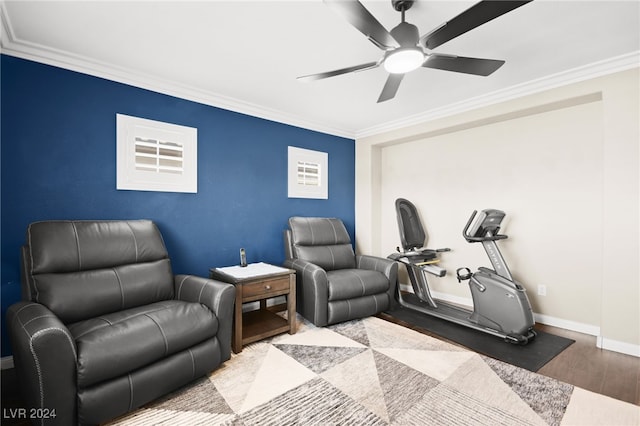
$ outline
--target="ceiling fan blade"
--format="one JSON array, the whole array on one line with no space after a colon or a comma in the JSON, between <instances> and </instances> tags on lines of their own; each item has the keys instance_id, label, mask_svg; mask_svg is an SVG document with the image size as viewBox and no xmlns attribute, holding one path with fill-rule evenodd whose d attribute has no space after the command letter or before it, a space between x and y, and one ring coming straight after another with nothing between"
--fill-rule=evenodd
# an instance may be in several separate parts
<instances>
[{"instance_id":1,"label":"ceiling fan blade","mask_svg":"<svg viewBox=\"0 0 640 426\"><path fill-rule=\"evenodd\" d=\"M324 0L324 3L341 15L352 25L362 33L374 44L382 50L387 50L400 46L397 42L378 20L357 0L346 1L344 0Z\"/></svg>"},{"instance_id":2,"label":"ceiling fan blade","mask_svg":"<svg viewBox=\"0 0 640 426\"><path fill-rule=\"evenodd\" d=\"M400 84L405 74L389 74L388 78L382 91L377 101L377 103L383 102L394 98L396 94Z\"/></svg>"},{"instance_id":3,"label":"ceiling fan blade","mask_svg":"<svg viewBox=\"0 0 640 426\"><path fill-rule=\"evenodd\" d=\"M313 81L331 77L353 72L363 71L369 69L375 68L380 65L380 61L363 64L349 67L337 70L315 74L297 77L298 80L305 81Z\"/></svg>"},{"instance_id":4,"label":"ceiling fan blade","mask_svg":"<svg viewBox=\"0 0 640 426\"><path fill-rule=\"evenodd\" d=\"M533 0L514 1L500 0L484 0L472 6L452 19L433 31L423 36L420 40L420 44L425 46L429 49L433 49L481 25L528 3Z\"/></svg>"},{"instance_id":5,"label":"ceiling fan blade","mask_svg":"<svg viewBox=\"0 0 640 426\"><path fill-rule=\"evenodd\" d=\"M487 76L493 73L506 62L502 60L498 60L474 58L440 54L433 54L423 63L423 67L443 70L463 73L483 76Z\"/></svg>"}]
</instances>

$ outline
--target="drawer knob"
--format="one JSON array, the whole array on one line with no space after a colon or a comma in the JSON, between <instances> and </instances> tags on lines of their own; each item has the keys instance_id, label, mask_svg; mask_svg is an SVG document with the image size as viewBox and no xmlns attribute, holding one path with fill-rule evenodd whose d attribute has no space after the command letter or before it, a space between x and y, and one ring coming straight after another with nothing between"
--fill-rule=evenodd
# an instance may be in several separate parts
<instances>
[{"instance_id":1,"label":"drawer knob","mask_svg":"<svg viewBox=\"0 0 640 426\"><path fill-rule=\"evenodd\" d=\"M265 285L265 289L268 290L272 289L271 288L271 286L269 285Z\"/></svg>"}]
</instances>

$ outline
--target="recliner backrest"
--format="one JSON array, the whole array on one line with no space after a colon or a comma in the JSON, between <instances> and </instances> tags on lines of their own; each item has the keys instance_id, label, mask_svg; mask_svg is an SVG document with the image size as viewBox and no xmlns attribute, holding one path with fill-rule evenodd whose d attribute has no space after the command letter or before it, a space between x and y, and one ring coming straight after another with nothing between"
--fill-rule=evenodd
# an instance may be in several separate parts
<instances>
[{"instance_id":1,"label":"recliner backrest","mask_svg":"<svg viewBox=\"0 0 640 426\"><path fill-rule=\"evenodd\" d=\"M355 256L349 235L342 221L336 218L302 217L293 217L288 220L291 231L291 240L294 258L309 261L327 270L355 268Z\"/></svg>"},{"instance_id":2,"label":"recliner backrest","mask_svg":"<svg viewBox=\"0 0 640 426\"><path fill-rule=\"evenodd\" d=\"M30 299L49 307L65 324L128 308L173 298L173 276L167 251L159 231L153 222L146 220L127 221L53 221L37 222L29 225L27 232L27 245L23 251L24 279L23 286L30 286L26 292Z\"/></svg>"}]
</instances>

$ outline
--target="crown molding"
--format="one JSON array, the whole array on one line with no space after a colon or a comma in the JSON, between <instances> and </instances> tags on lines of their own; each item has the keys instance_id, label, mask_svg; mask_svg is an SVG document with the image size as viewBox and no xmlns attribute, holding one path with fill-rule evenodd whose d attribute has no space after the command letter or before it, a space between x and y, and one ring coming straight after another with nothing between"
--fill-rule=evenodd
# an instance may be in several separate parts
<instances>
[{"instance_id":1,"label":"crown molding","mask_svg":"<svg viewBox=\"0 0 640 426\"><path fill-rule=\"evenodd\" d=\"M640 67L640 50L591 64L516 85L466 100L430 110L397 120L391 121L357 131L355 136L355 140L384 133L469 111L552 89L630 69Z\"/></svg>"},{"instance_id":2,"label":"crown molding","mask_svg":"<svg viewBox=\"0 0 640 426\"><path fill-rule=\"evenodd\" d=\"M476 109L577 82L637 67L640 63L640 51L634 52L506 88L501 90L419 113L404 118L383 123L367 128L357 130L333 127L288 113L241 100L217 93L204 91L200 89L109 64L37 44L18 39L15 35L6 14L4 2L0 0L0 53L74 71L160 93L255 117L351 139L358 139L383 133Z\"/></svg>"},{"instance_id":3,"label":"crown molding","mask_svg":"<svg viewBox=\"0 0 640 426\"><path fill-rule=\"evenodd\" d=\"M354 139L355 133L349 130L331 127L280 111L219 94L205 91L163 79L110 65L102 64L96 61L89 61L66 54L62 55L53 53L50 49L46 51L24 46L18 48L14 45L1 44L0 53L90 75L183 99L263 119L347 138Z\"/></svg>"},{"instance_id":4,"label":"crown molding","mask_svg":"<svg viewBox=\"0 0 640 426\"><path fill-rule=\"evenodd\" d=\"M198 88L180 84L175 82L92 59L52 48L18 39L15 35L6 14L4 3L0 1L0 53L97 77L180 98L227 110L293 126L347 138L354 139L355 134L352 130L333 127L281 111L241 100L217 93L204 91Z\"/></svg>"}]
</instances>

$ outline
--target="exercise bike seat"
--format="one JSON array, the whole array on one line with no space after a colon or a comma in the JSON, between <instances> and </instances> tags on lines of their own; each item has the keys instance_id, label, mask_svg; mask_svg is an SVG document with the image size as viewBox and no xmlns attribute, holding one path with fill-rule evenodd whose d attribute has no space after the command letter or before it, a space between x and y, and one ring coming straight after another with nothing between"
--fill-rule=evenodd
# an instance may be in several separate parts
<instances>
[{"instance_id":1,"label":"exercise bike seat","mask_svg":"<svg viewBox=\"0 0 640 426\"><path fill-rule=\"evenodd\" d=\"M399 254L393 256L405 263L414 265L419 267L426 272L441 277L446 275L446 269L436 265L438 261L438 253L451 250L448 248L443 248L435 250L424 247L427 239L427 235L424 229L415 205L408 200L399 197L395 202L397 218L403 252L398 248Z\"/></svg>"},{"instance_id":2,"label":"exercise bike seat","mask_svg":"<svg viewBox=\"0 0 640 426\"><path fill-rule=\"evenodd\" d=\"M433 258L437 256L436 251L432 249L424 248L426 247L423 247L419 248L414 248L410 250L402 252L407 256L418 256L429 257Z\"/></svg>"},{"instance_id":3,"label":"exercise bike seat","mask_svg":"<svg viewBox=\"0 0 640 426\"><path fill-rule=\"evenodd\" d=\"M409 201L403 198L398 198L395 203L396 209L397 219L402 247L405 252L424 247L425 241L427 237L423 227L415 205Z\"/></svg>"},{"instance_id":4,"label":"exercise bike seat","mask_svg":"<svg viewBox=\"0 0 640 426\"><path fill-rule=\"evenodd\" d=\"M433 254L433 256L415 255L408 255L403 252L393 253L387 257L389 259L419 268L435 276L442 277L446 275L447 271L436 264L440 261L436 257L436 250L430 250Z\"/></svg>"}]
</instances>

